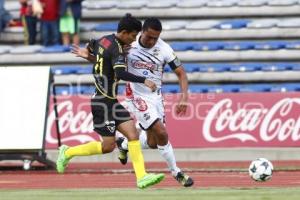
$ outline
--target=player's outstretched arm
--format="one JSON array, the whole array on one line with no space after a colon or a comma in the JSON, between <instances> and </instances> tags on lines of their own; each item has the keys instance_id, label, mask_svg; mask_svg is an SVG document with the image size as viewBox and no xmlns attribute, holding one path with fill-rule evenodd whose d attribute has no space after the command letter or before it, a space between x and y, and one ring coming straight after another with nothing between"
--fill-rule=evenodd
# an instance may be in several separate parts
<instances>
[{"instance_id":1,"label":"player's outstretched arm","mask_svg":"<svg viewBox=\"0 0 300 200\"><path fill-rule=\"evenodd\" d=\"M181 67L177 67L174 71L178 78L180 87L181 89L181 97L176 107L176 114L180 115L181 116L185 114L186 114L188 101L188 81L186 73L183 67L184 66L179 66Z\"/></svg>"},{"instance_id":2,"label":"player's outstretched arm","mask_svg":"<svg viewBox=\"0 0 300 200\"><path fill-rule=\"evenodd\" d=\"M96 61L96 57L94 55L90 54L89 50L86 48L82 48L75 44L73 44L71 48L71 53L75 54L77 56L75 57L80 57L85 59L93 63Z\"/></svg>"},{"instance_id":3,"label":"player's outstretched arm","mask_svg":"<svg viewBox=\"0 0 300 200\"><path fill-rule=\"evenodd\" d=\"M118 78L125 81L134 82L142 83L144 84L151 89L152 92L154 92L157 88L156 84L153 82L145 78L146 77L137 76L133 74L126 71L125 72L125 67L119 67L115 68L116 77Z\"/></svg>"}]
</instances>

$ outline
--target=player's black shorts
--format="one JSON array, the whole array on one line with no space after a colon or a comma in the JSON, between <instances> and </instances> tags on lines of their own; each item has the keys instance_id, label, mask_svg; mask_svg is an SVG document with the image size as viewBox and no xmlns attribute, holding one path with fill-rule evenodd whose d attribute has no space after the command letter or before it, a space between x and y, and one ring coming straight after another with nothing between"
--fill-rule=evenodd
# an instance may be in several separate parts
<instances>
[{"instance_id":1,"label":"player's black shorts","mask_svg":"<svg viewBox=\"0 0 300 200\"><path fill-rule=\"evenodd\" d=\"M120 124L127 121L132 119L129 112L119 103L117 99L111 99L98 95L97 95L91 99L91 110L93 115L94 131L95 131L102 136L115 136L116 128Z\"/></svg>"}]
</instances>

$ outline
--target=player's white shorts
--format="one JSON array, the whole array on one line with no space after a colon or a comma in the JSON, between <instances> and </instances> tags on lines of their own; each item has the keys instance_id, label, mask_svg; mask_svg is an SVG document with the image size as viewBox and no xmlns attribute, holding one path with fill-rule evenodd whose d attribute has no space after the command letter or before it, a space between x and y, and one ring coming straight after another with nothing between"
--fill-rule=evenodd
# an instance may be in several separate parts
<instances>
[{"instance_id":1,"label":"player's white shorts","mask_svg":"<svg viewBox=\"0 0 300 200\"><path fill-rule=\"evenodd\" d=\"M135 94L131 99L127 99L122 102L122 104L135 118L142 129L146 130L150 128L157 120L161 120L164 124L164 116L165 118L164 110L163 99L161 94L153 93L149 93L149 94L141 96Z\"/></svg>"}]
</instances>

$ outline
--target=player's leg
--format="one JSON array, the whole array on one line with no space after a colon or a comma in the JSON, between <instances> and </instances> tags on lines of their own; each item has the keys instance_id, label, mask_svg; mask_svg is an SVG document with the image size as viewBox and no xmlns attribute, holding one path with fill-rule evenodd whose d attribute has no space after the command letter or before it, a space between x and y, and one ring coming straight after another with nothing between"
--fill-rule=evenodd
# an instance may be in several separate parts
<instances>
[{"instance_id":1,"label":"player's leg","mask_svg":"<svg viewBox=\"0 0 300 200\"><path fill-rule=\"evenodd\" d=\"M117 117L118 119L116 120L117 126L117 130L121 132L128 140L128 152L131 159L137 180L137 186L140 188L145 188L160 182L164 177L164 174L147 174L145 168L143 155L141 149L141 145L138 139L138 134L133 121L130 117L130 115L126 109L120 104L117 107L118 112L117 113Z\"/></svg>"},{"instance_id":2,"label":"player's leg","mask_svg":"<svg viewBox=\"0 0 300 200\"><path fill-rule=\"evenodd\" d=\"M92 141L85 144L79 145L73 147L69 147L63 144L59 149L59 153L56 165L57 170L60 174L64 172L70 160L75 156L85 156L101 154L108 153L113 151L115 147L115 132L116 128L115 122L111 114L112 106L111 102L104 99L100 99L92 98L91 109L93 115L93 119L94 131L102 136L102 142L98 141Z\"/></svg>"}]
</instances>

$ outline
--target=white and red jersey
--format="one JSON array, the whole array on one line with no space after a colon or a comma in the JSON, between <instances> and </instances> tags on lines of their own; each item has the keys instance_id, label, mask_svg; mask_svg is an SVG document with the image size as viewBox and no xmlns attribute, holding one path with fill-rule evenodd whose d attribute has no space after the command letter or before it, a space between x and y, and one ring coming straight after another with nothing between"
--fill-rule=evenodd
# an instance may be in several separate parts
<instances>
[{"instance_id":1,"label":"white and red jersey","mask_svg":"<svg viewBox=\"0 0 300 200\"><path fill-rule=\"evenodd\" d=\"M128 73L129 72L138 76L142 76L154 82L159 90L161 89L163 74L164 69L165 65L173 61L176 57L172 48L165 42L159 38L155 45L151 48L145 48L139 44L139 40L132 43L131 48L127 56ZM150 89L143 84L139 83L134 83L130 82L130 88L134 94L142 94L149 93Z\"/></svg>"}]
</instances>

